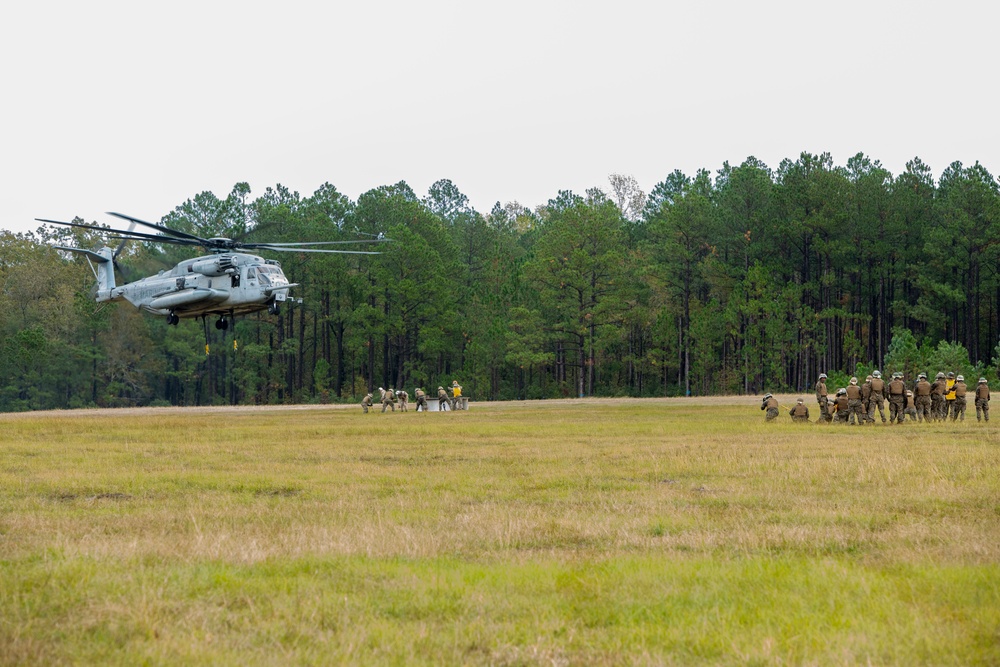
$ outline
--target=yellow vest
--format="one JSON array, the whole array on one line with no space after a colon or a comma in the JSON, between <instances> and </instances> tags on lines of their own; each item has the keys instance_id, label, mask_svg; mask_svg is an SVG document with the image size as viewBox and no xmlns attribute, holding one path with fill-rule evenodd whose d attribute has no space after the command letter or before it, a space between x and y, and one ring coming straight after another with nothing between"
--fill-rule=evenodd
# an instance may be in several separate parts
<instances>
[{"instance_id":1,"label":"yellow vest","mask_svg":"<svg viewBox=\"0 0 1000 667\"><path fill-rule=\"evenodd\" d=\"M457 397L461 396L461 386L457 385L453 385L452 389L453 391L453 397Z\"/></svg>"},{"instance_id":2,"label":"yellow vest","mask_svg":"<svg viewBox=\"0 0 1000 667\"><path fill-rule=\"evenodd\" d=\"M950 378L947 382L947 389L946 400L954 400L956 397L954 386L956 381Z\"/></svg>"}]
</instances>

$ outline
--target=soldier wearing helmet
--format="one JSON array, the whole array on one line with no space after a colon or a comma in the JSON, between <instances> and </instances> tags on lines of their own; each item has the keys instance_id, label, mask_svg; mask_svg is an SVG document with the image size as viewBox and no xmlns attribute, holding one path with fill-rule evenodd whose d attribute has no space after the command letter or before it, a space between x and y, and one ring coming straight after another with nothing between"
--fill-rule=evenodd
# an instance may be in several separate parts
<instances>
[{"instance_id":1,"label":"soldier wearing helmet","mask_svg":"<svg viewBox=\"0 0 1000 667\"><path fill-rule=\"evenodd\" d=\"M394 390L390 387L388 390L383 392L382 397L382 408L381 412L384 413L387 407L391 408L391 412L395 412L395 404L396 398Z\"/></svg>"},{"instance_id":2,"label":"soldier wearing helmet","mask_svg":"<svg viewBox=\"0 0 1000 667\"><path fill-rule=\"evenodd\" d=\"M940 372L936 375L935 380L931 385L931 416L934 421L938 421L942 419L942 414L946 406L945 396L947 392L947 381L944 373Z\"/></svg>"},{"instance_id":3,"label":"soldier wearing helmet","mask_svg":"<svg viewBox=\"0 0 1000 667\"><path fill-rule=\"evenodd\" d=\"M449 403L448 395L443 386L439 386L437 394L438 396L438 405L440 411L444 411L446 407Z\"/></svg>"},{"instance_id":4,"label":"soldier wearing helmet","mask_svg":"<svg viewBox=\"0 0 1000 667\"><path fill-rule=\"evenodd\" d=\"M849 425L854 425L856 416L858 425L863 424L865 418L862 414L862 396L861 389L858 385L858 378L852 377L846 390L849 410L848 421Z\"/></svg>"},{"instance_id":5,"label":"soldier wearing helmet","mask_svg":"<svg viewBox=\"0 0 1000 667\"><path fill-rule=\"evenodd\" d=\"M966 410L966 399L967 387L963 375L958 375L952 389L955 397L952 406L952 421L958 420L963 421Z\"/></svg>"},{"instance_id":6,"label":"soldier wearing helmet","mask_svg":"<svg viewBox=\"0 0 1000 667\"><path fill-rule=\"evenodd\" d=\"M875 408L877 407L883 424L887 422L884 411L884 397L886 389L886 383L882 380L880 370L875 370L872 374L872 378L870 382L871 393L869 398L868 419L870 422L874 423Z\"/></svg>"},{"instance_id":7,"label":"soldier wearing helmet","mask_svg":"<svg viewBox=\"0 0 1000 667\"><path fill-rule=\"evenodd\" d=\"M980 413L982 413L982 419L988 422L989 418L988 412L989 408L990 394L987 381L985 377L980 377L978 383L975 394L975 404L977 417L977 421L980 421Z\"/></svg>"},{"instance_id":8,"label":"soldier wearing helmet","mask_svg":"<svg viewBox=\"0 0 1000 667\"><path fill-rule=\"evenodd\" d=\"M834 421L838 423L848 424L849 407L846 388L839 388L836 393L836 396L834 408Z\"/></svg>"},{"instance_id":9,"label":"soldier wearing helmet","mask_svg":"<svg viewBox=\"0 0 1000 667\"><path fill-rule=\"evenodd\" d=\"M925 373L920 373L913 389L915 408L918 421L922 422L925 420L929 422L931 418L930 412L932 403L931 400L931 384L927 381L927 377Z\"/></svg>"},{"instance_id":10,"label":"soldier wearing helmet","mask_svg":"<svg viewBox=\"0 0 1000 667\"><path fill-rule=\"evenodd\" d=\"M912 391L908 390L906 393L904 411L904 415L908 416L911 421L917 420L917 410L915 404L915 398Z\"/></svg>"},{"instance_id":11,"label":"soldier wearing helmet","mask_svg":"<svg viewBox=\"0 0 1000 667\"><path fill-rule=\"evenodd\" d=\"M897 424L903 423L906 398L906 389L902 377L902 373L895 372L888 386L888 392L890 419L890 424L894 422Z\"/></svg>"},{"instance_id":12,"label":"soldier wearing helmet","mask_svg":"<svg viewBox=\"0 0 1000 667\"><path fill-rule=\"evenodd\" d=\"M872 384L873 376L869 375L865 377L865 382L861 385L862 397L862 411L863 423L874 422L874 419L869 417L869 413L872 390Z\"/></svg>"},{"instance_id":13,"label":"soldier wearing helmet","mask_svg":"<svg viewBox=\"0 0 1000 667\"><path fill-rule=\"evenodd\" d=\"M426 395L422 388L416 387L415 391L416 411L422 411L426 412L428 409Z\"/></svg>"},{"instance_id":14,"label":"soldier wearing helmet","mask_svg":"<svg viewBox=\"0 0 1000 667\"><path fill-rule=\"evenodd\" d=\"M946 421L950 414L954 422L953 411L954 413L954 402L956 398L954 387L956 383L956 376L955 372L948 372L946 375L945 404L943 412L943 417Z\"/></svg>"},{"instance_id":15,"label":"soldier wearing helmet","mask_svg":"<svg viewBox=\"0 0 1000 667\"><path fill-rule=\"evenodd\" d=\"M828 392L826 384L827 377L827 373L821 373L815 387L816 398L820 409L820 422L822 423L831 421L832 417L829 410L828 401Z\"/></svg>"},{"instance_id":16,"label":"soldier wearing helmet","mask_svg":"<svg viewBox=\"0 0 1000 667\"><path fill-rule=\"evenodd\" d=\"M807 407L804 403L804 400L800 398L797 401L796 405L789 410L789 414L793 422L798 423L809 423L809 412Z\"/></svg>"},{"instance_id":17,"label":"soldier wearing helmet","mask_svg":"<svg viewBox=\"0 0 1000 667\"><path fill-rule=\"evenodd\" d=\"M373 396L372 392L368 392L361 402L361 405L363 409L363 413L366 414L370 411L369 410L373 405Z\"/></svg>"},{"instance_id":18,"label":"soldier wearing helmet","mask_svg":"<svg viewBox=\"0 0 1000 667\"><path fill-rule=\"evenodd\" d=\"M771 393L767 393L762 399L761 410L766 410L765 417L765 421L768 422L773 421L778 415L778 410L779 406L778 402Z\"/></svg>"}]
</instances>

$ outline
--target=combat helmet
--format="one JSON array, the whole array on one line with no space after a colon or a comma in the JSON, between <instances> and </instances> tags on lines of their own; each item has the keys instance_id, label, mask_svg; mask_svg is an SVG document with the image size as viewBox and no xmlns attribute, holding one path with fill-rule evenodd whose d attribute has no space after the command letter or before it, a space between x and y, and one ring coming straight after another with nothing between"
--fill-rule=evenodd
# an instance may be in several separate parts
<instances>
[{"instance_id":1,"label":"combat helmet","mask_svg":"<svg viewBox=\"0 0 1000 667\"><path fill-rule=\"evenodd\" d=\"M918 375L918 380L921 379L927 380L927 374L922 372Z\"/></svg>"},{"instance_id":2,"label":"combat helmet","mask_svg":"<svg viewBox=\"0 0 1000 667\"><path fill-rule=\"evenodd\" d=\"M879 370L874 370L872 374L873 377L876 378L881 378L881 374Z\"/></svg>"},{"instance_id":3,"label":"combat helmet","mask_svg":"<svg viewBox=\"0 0 1000 667\"><path fill-rule=\"evenodd\" d=\"M987 381L985 377L980 377L978 381L979 384L987 384Z\"/></svg>"},{"instance_id":4,"label":"combat helmet","mask_svg":"<svg viewBox=\"0 0 1000 667\"><path fill-rule=\"evenodd\" d=\"M964 382L964 377L963 375L959 375L956 377L956 381L963 382Z\"/></svg>"},{"instance_id":5,"label":"combat helmet","mask_svg":"<svg viewBox=\"0 0 1000 667\"><path fill-rule=\"evenodd\" d=\"M846 388L840 388L836 390L836 395L842 395L846 394Z\"/></svg>"},{"instance_id":6,"label":"combat helmet","mask_svg":"<svg viewBox=\"0 0 1000 667\"><path fill-rule=\"evenodd\" d=\"M819 378L820 379L827 379L827 377L828 377L826 373L820 373Z\"/></svg>"},{"instance_id":7,"label":"combat helmet","mask_svg":"<svg viewBox=\"0 0 1000 667\"><path fill-rule=\"evenodd\" d=\"M855 385L858 383L858 378L856 377L852 377L850 380L850 384Z\"/></svg>"},{"instance_id":8,"label":"combat helmet","mask_svg":"<svg viewBox=\"0 0 1000 667\"><path fill-rule=\"evenodd\" d=\"M943 372L938 372L936 376L936 379L943 379L945 376Z\"/></svg>"},{"instance_id":9,"label":"combat helmet","mask_svg":"<svg viewBox=\"0 0 1000 667\"><path fill-rule=\"evenodd\" d=\"M772 393L768 393L763 396L764 401L765 400L768 399L772 397Z\"/></svg>"},{"instance_id":10,"label":"combat helmet","mask_svg":"<svg viewBox=\"0 0 1000 667\"><path fill-rule=\"evenodd\" d=\"M953 378L955 377L955 373L954 372L950 372L946 374L948 378Z\"/></svg>"}]
</instances>

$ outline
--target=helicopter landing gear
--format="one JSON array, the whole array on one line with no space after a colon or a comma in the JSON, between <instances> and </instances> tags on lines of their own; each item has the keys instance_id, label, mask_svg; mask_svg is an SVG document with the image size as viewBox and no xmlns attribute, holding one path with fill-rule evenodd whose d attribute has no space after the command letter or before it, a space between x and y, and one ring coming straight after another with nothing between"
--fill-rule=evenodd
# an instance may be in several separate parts
<instances>
[{"instance_id":1,"label":"helicopter landing gear","mask_svg":"<svg viewBox=\"0 0 1000 667\"><path fill-rule=\"evenodd\" d=\"M269 304L268 309L268 313L272 315L278 315L280 312L279 305L276 301Z\"/></svg>"},{"instance_id":2,"label":"helicopter landing gear","mask_svg":"<svg viewBox=\"0 0 1000 667\"><path fill-rule=\"evenodd\" d=\"M223 316L215 322L215 328L221 330L225 330L229 328L229 322L227 318Z\"/></svg>"},{"instance_id":3,"label":"helicopter landing gear","mask_svg":"<svg viewBox=\"0 0 1000 667\"><path fill-rule=\"evenodd\" d=\"M179 321L179 317L172 310L167 316L167 321L168 325L172 325L174 326L178 325Z\"/></svg>"}]
</instances>

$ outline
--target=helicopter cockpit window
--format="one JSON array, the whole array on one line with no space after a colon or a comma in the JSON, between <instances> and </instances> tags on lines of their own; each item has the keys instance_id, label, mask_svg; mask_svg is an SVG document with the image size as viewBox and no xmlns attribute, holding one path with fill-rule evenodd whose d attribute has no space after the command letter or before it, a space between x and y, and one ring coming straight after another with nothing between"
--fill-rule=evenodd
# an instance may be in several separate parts
<instances>
[{"instance_id":1,"label":"helicopter cockpit window","mask_svg":"<svg viewBox=\"0 0 1000 667\"><path fill-rule=\"evenodd\" d=\"M270 286L272 281L271 282L270 272L271 274L270 267L258 267L258 275L261 286Z\"/></svg>"},{"instance_id":2,"label":"helicopter cockpit window","mask_svg":"<svg viewBox=\"0 0 1000 667\"><path fill-rule=\"evenodd\" d=\"M272 266L259 266L257 269L261 286L269 286L273 285L277 286L287 284L287 281L279 268Z\"/></svg>"}]
</instances>

